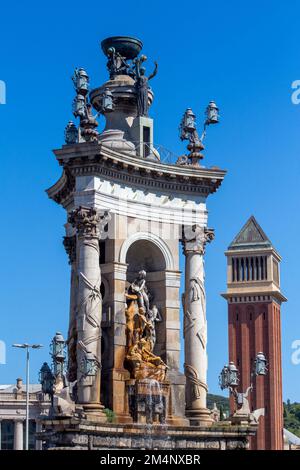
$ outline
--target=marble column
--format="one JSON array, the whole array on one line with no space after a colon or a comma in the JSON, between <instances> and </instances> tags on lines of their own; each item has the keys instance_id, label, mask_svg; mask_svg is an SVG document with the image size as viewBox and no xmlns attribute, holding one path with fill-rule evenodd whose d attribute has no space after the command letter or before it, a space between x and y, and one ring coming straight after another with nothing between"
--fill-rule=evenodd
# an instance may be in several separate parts
<instances>
[{"instance_id":1,"label":"marble column","mask_svg":"<svg viewBox=\"0 0 300 470\"><path fill-rule=\"evenodd\" d=\"M76 235L71 236L65 236L63 242L64 246L69 258L69 263L71 267L70 292L69 324L68 331L68 339L67 343L68 347L68 380L71 382L77 380L77 354L76 350L77 344L76 311L77 301L77 286L78 282L77 280L76 257Z\"/></svg>"},{"instance_id":2,"label":"marble column","mask_svg":"<svg viewBox=\"0 0 300 470\"><path fill-rule=\"evenodd\" d=\"M198 226L184 227L183 244L185 259L185 292L183 297L184 315L184 332L185 362L184 367L186 379L186 415L192 425L206 425L211 424L210 412L207 408L206 400L207 394L207 349L206 351L207 340L206 300L204 284L204 260L205 244L209 241L213 239L213 231Z\"/></svg>"},{"instance_id":3,"label":"marble column","mask_svg":"<svg viewBox=\"0 0 300 470\"><path fill-rule=\"evenodd\" d=\"M102 406L100 402L101 358L101 332L102 302L100 290L101 282L99 243L100 234L106 217L101 215L95 208L80 207L71 212L69 216L69 222L76 228L77 234L77 266L78 288L76 313L77 321L77 393L78 397L77 402L82 405L86 412L102 414ZM94 359L95 370L92 374L87 374L85 368L85 362L88 357Z\"/></svg>"},{"instance_id":4,"label":"marble column","mask_svg":"<svg viewBox=\"0 0 300 470\"><path fill-rule=\"evenodd\" d=\"M23 421L25 420L16 419L14 422L14 450L23 450Z\"/></svg>"}]
</instances>

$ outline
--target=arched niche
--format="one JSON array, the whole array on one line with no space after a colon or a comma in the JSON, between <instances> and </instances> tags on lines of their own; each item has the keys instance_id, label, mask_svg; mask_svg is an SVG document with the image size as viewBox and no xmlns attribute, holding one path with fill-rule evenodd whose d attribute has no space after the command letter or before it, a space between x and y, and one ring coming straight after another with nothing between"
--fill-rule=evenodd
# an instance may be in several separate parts
<instances>
[{"instance_id":1,"label":"arched niche","mask_svg":"<svg viewBox=\"0 0 300 470\"><path fill-rule=\"evenodd\" d=\"M142 241L152 243L144 246L152 247L152 251L154 250L153 245L158 248L160 253L159 257L163 256L165 264L165 270L174 270L174 260L171 251L166 243L159 237L157 235L145 232L137 232L124 241L121 247L119 255L119 263L127 263L126 259L127 257L128 251L132 245L138 242Z\"/></svg>"},{"instance_id":2,"label":"arched niche","mask_svg":"<svg viewBox=\"0 0 300 470\"><path fill-rule=\"evenodd\" d=\"M148 240L142 239L143 240L138 240L131 244L127 252L126 257L126 262L128 266L128 273L136 273L144 269L147 273L151 272L162 271L166 271L166 262L164 256L159 247L152 242Z\"/></svg>"}]
</instances>

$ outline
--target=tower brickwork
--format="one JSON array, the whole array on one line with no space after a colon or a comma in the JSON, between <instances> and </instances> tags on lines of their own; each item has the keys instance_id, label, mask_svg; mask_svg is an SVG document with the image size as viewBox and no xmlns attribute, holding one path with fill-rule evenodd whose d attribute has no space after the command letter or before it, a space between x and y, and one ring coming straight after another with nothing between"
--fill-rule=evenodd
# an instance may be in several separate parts
<instances>
[{"instance_id":1,"label":"tower brickwork","mask_svg":"<svg viewBox=\"0 0 300 470\"><path fill-rule=\"evenodd\" d=\"M226 251L227 263L227 293L222 295L228 300L229 360L235 363L240 373L239 391L245 391L251 382L251 374L254 360L257 353L263 351L268 361L268 373L265 377L259 376L253 380L254 388L250 396L250 407L251 411L264 407L264 415L260 419L257 435L251 438L250 449L269 449L278 450L283 449L283 409L282 386L281 333L281 303L287 300L280 291L280 283L279 264L281 259L253 215L247 222ZM232 400L231 408L235 407Z\"/></svg>"}]
</instances>

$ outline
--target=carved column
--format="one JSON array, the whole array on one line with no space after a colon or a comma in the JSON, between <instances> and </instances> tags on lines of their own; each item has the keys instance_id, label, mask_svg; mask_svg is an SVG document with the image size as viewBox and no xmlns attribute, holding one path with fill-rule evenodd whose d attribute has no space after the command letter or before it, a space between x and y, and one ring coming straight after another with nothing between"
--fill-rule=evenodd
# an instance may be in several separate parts
<instances>
[{"instance_id":1,"label":"carved column","mask_svg":"<svg viewBox=\"0 0 300 470\"><path fill-rule=\"evenodd\" d=\"M189 418L192 425L211 424L210 412L207 408L206 402L207 390L207 353L206 349L207 339L206 300L204 284L204 260L205 244L213 239L213 231L197 226L185 227L183 237L183 245L185 257L185 293L183 297L184 315L184 330L185 362L184 367L186 379L186 416Z\"/></svg>"},{"instance_id":2,"label":"carved column","mask_svg":"<svg viewBox=\"0 0 300 470\"><path fill-rule=\"evenodd\" d=\"M23 442L23 421L25 420L20 419L16 419L14 422L14 450L23 450L24 447Z\"/></svg>"},{"instance_id":3,"label":"carved column","mask_svg":"<svg viewBox=\"0 0 300 470\"><path fill-rule=\"evenodd\" d=\"M77 297L77 287L76 256L76 235L64 237L63 242L64 246L69 258L69 263L71 267L70 292L70 303L69 318L68 339L67 343L68 347L68 379L71 383L77 379L77 355L76 351L77 343L76 311Z\"/></svg>"},{"instance_id":4,"label":"carved column","mask_svg":"<svg viewBox=\"0 0 300 470\"><path fill-rule=\"evenodd\" d=\"M77 385L78 403L83 405L86 412L99 412L103 408L100 401L101 357L101 331L102 301L100 292L101 278L99 255L99 242L101 227L103 218L95 208L78 207L69 216L69 221L77 231L77 264L78 290L76 314L77 320ZM96 372L91 374L87 374L84 367L84 364L87 357L92 358L95 362L96 368Z\"/></svg>"}]
</instances>

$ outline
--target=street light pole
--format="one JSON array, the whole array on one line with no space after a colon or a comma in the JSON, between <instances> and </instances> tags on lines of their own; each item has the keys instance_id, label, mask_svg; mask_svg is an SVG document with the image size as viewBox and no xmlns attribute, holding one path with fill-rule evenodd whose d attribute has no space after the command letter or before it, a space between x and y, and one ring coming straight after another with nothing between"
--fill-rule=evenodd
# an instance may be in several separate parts
<instances>
[{"instance_id":1,"label":"street light pole","mask_svg":"<svg viewBox=\"0 0 300 470\"><path fill-rule=\"evenodd\" d=\"M25 344L14 344L11 346L18 348L26 349L26 419L25 440L25 450L29 450L29 389L30 385L29 370L29 358L30 360L29 350L30 348L35 349L39 349L43 347L41 344L35 344L31 345L27 343L23 343Z\"/></svg>"},{"instance_id":2,"label":"street light pole","mask_svg":"<svg viewBox=\"0 0 300 470\"><path fill-rule=\"evenodd\" d=\"M29 374L29 347L27 347L26 350L26 422L25 441L25 450L28 450L29 446L29 381L30 383Z\"/></svg>"}]
</instances>

